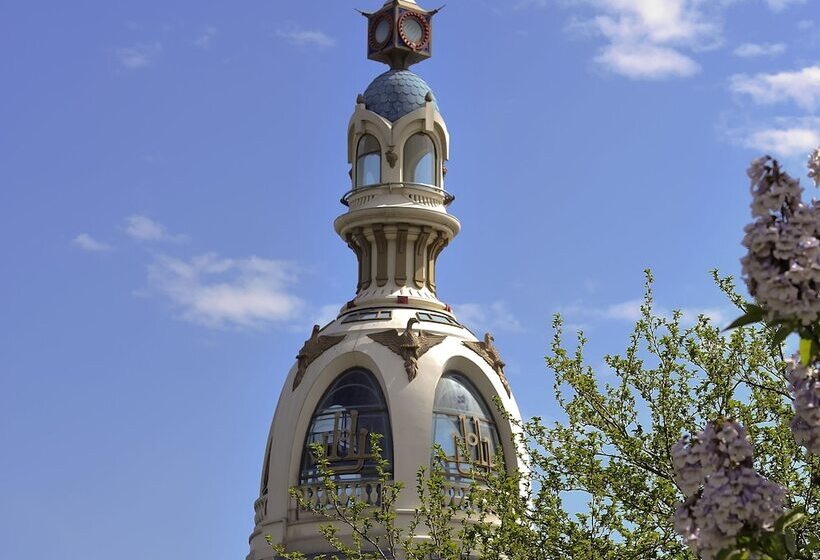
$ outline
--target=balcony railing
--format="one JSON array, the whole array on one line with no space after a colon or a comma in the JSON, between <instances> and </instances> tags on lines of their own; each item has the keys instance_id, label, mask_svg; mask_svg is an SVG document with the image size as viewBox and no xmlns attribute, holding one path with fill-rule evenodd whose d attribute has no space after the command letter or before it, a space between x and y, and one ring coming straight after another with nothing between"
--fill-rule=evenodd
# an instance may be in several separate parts
<instances>
[{"instance_id":1,"label":"balcony railing","mask_svg":"<svg viewBox=\"0 0 820 560\"><path fill-rule=\"evenodd\" d=\"M344 195L339 202L350 208L357 208L365 205L376 197L384 194L399 195L406 197L411 202L428 206L447 206L455 200L455 196L447 192L442 188L427 184L407 182L398 182L394 183L385 183L355 188Z\"/></svg>"}]
</instances>

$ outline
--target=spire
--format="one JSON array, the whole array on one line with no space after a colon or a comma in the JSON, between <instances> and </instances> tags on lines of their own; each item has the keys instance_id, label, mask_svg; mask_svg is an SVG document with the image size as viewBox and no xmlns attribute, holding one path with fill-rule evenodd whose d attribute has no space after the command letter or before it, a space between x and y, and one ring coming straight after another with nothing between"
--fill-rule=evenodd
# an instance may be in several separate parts
<instances>
[{"instance_id":1,"label":"spire","mask_svg":"<svg viewBox=\"0 0 820 560\"><path fill-rule=\"evenodd\" d=\"M365 92L357 97L356 107L348 128L348 155L351 166L351 189L341 200L348 210L335 220L335 230L356 255L358 262L356 296L347 308L402 305L445 312L450 308L437 297L436 266L439 255L460 230L460 223L446 211L454 197L444 190L445 164L449 155L449 135L434 94L425 81L406 68L431 56L432 12L424 10L410 0L389 0L377 13L368 14L369 58L388 63L391 69L374 79Z\"/></svg>"}]
</instances>

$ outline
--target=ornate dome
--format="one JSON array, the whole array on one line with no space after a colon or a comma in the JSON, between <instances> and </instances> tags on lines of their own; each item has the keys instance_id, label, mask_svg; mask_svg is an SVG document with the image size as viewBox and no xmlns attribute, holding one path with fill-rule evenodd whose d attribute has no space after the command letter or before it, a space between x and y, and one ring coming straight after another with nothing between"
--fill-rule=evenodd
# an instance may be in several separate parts
<instances>
[{"instance_id":1,"label":"ornate dome","mask_svg":"<svg viewBox=\"0 0 820 560\"><path fill-rule=\"evenodd\" d=\"M428 92L432 93L431 89L423 79L409 70L391 70L375 78L364 93L364 99L366 108L393 122L415 110L424 107L426 102L425 98ZM432 102L436 103L434 95Z\"/></svg>"}]
</instances>

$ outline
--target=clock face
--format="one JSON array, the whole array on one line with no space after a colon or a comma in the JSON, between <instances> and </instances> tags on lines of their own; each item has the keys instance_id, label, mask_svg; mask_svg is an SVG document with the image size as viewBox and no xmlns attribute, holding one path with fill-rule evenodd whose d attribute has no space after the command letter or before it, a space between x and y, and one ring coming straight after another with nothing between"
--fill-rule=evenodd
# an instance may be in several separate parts
<instances>
[{"instance_id":1,"label":"clock face","mask_svg":"<svg viewBox=\"0 0 820 560\"><path fill-rule=\"evenodd\" d=\"M418 45L424 37L424 30L418 20L414 18L408 18L403 21L402 30L408 42Z\"/></svg>"},{"instance_id":2,"label":"clock face","mask_svg":"<svg viewBox=\"0 0 820 560\"><path fill-rule=\"evenodd\" d=\"M423 49L429 43L430 35L430 29L429 24L424 16L411 12L406 12L399 18L399 31L402 39L405 45L415 50Z\"/></svg>"},{"instance_id":3,"label":"clock face","mask_svg":"<svg viewBox=\"0 0 820 560\"><path fill-rule=\"evenodd\" d=\"M379 21L376 26L374 32L374 38L376 43L381 44L385 43L389 37L390 31L390 22L385 18Z\"/></svg>"}]
</instances>

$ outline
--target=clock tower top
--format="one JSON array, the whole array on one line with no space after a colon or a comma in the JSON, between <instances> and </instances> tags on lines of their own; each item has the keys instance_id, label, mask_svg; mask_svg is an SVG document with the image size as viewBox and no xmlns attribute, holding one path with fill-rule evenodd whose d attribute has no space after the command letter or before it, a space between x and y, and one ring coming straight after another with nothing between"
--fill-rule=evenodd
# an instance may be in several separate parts
<instances>
[{"instance_id":1,"label":"clock tower top","mask_svg":"<svg viewBox=\"0 0 820 560\"><path fill-rule=\"evenodd\" d=\"M414 64L429 58L432 54L432 18L439 10L425 11L414 0L388 0L378 12L364 14L368 19L368 58L387 64L394 70L405 70Z\"/></svg>"}]
</instances>

